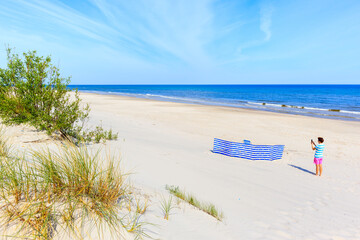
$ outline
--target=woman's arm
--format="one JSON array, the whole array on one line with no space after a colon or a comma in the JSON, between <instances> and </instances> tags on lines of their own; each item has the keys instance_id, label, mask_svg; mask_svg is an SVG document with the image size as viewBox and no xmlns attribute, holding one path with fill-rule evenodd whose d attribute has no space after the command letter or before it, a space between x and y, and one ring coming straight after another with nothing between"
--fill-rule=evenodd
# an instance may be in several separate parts
<instances>
[{"instance_id":1,"label":"woman's arm","mask_svg":"<svg viewBox=\"0 0 360 240\"><path fill-rule=\"evenodd\" d=\"M316 150L316 146L314 142L312 140L311 144L312 150Z\"/></svg>"}]
</instances>

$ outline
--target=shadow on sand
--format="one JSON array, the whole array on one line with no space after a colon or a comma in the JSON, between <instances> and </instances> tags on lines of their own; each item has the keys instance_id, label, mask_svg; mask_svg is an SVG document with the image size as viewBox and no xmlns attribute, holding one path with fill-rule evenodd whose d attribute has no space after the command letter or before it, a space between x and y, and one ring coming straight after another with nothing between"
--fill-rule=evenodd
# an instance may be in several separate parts
<instances>
[{"instance_id":1,"label":"shadow on sand","mask_svg":"<svg viewBox=\"0 0 360 240\"><path fill-rule=\"evenodd\" d=\"M298 166L291 164L287 164L292 167L293 167L302 171L310 174L315 175L315 173L313 172Z\"/></svg>"}]
</instances>

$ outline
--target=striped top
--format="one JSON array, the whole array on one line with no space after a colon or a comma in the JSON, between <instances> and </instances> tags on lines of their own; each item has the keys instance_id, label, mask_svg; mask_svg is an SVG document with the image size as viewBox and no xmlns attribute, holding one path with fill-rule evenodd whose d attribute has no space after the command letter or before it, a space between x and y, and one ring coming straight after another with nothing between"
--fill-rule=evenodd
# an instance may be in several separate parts
<instances>
[{"instance_id":1,"label":"striped top","mask_svg":"<svg viewBox=\"0 0 360 240\"><path fill-rule=\"evenodd\" d=\"M320 144L316 146L315 147L316 151L315 152L315 156L313 157L318 158L322 158L323 156L323 151L325 146L323 145L325 144Z\"/></svg>"}]
</instances>

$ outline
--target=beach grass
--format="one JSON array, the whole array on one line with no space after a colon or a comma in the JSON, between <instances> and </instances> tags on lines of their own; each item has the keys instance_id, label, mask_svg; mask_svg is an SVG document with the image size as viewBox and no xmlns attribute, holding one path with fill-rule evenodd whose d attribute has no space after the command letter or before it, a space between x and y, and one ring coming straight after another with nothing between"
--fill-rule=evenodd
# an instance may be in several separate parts
<instances>
[{"instance_id":1,"label":"beach grass","mask_svg":"<svg viewBox=\"0 0 360 240\"><path fill-rule=\"evenodd\" d=\"M121 228L140 236L145 235L142 227L145 223L139 221L140 216L146 211L147 203L143 206L138 199L136 213L124 212L124 206L128 204L134 204L130 185L127 181L127 174L123 174L114 156L102 154L101 149L92 154L86 147L76 147L72 145L59 146L59 151L52 151L48 149L44 149L30 152L30 157L21 156L2 157L0 164L0 223L3 229L11 231L11 237L17 237L33 239L51 239L59 232L66 232L76 238L84 238L83 224L95 226L101 234L101 229L108 229L113 236L121 237ZM136 217L126 220L123 215L132 215ZM1 149L8 149L5 141Z\"/></svg>"},{"instance_id":2,"label":"beach grass","mask_svg":"<svg viewBox=\"0 0 360 240\"><path fill-rule=\"evenodd\" d=\"M171 211L174 207L173 204L173 200L171 194L170 196L167 200L165 197L162 197L160 204L161 204L161 209L163 213L164 217L164 219L169 220L169 216Z\"/></svg>"},{"instance_id":3,"label":"beach grass","mask_svg":"<svg viewBox=\"0 0 360 240\"><path fill-rule=\"evenodd\" d=\"M144 214L146 211L148 207L148 199L145 199L143 202L141 198L135 198L136 210L136 212L140 214Z\"/></svg>"},{"instance_id":4,"label":"beach grass","mask_svg":"<svg viewBox=\"0 0 360 240\"><path fill-rule=\"evenodd\" d=\"M166 185L166 190L167 190L173 195L181 199L197 208L202 211L212 216L217 219L217 220L222 221L224 217L224 215L214 204L200 201L192 194L187 193L183 190L182 190L177 186L172 186Z\"/></svg>"},{"instance_id":5,"label":"beach grass","mask_svg":"<svg viewBox=\"0 0 360 240\"><path fill-rule=\"evenodd\" d=\"M135 235L134 239L143 239L144 237L152 239L152 238L145 230L146 226L149 225L155 225L148 222L142 221L141 218L143 215L136 212L130 212L124 217L123 218L123 226L126 231Z\"/></svg>"},{"instance_id":6,"label":"beach grass","mask_svg":"<svg viewBox=\"0 0 360 240\"><path fill-rule=\"evenodd\" d=\"M12 147L12 145L10 145L8 137L5 136L5 131L0 125L0 158L3 157L9 157Z\"/></svg>"}]
</instances>

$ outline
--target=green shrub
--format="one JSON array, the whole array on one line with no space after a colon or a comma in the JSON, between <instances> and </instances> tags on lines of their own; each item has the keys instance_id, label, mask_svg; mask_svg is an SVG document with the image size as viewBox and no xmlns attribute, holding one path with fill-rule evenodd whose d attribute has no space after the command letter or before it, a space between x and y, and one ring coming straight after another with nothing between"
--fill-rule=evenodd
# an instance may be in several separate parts
<instances>
[{"instance_id":1,"label":"green shrub","mask_svg":"<svg viewBox=\"0 0 360 240\"><path fill-rule=\"evenodd\" d=\"M90 109L89 104L82 105L78 90L73 91L67 88L70 81L70 77L67 78L61 77L59 69L51 63L51 57L42 57L37 55L36 51L30 51L23 54L23 59L17 54L13 53L9 47L7 50L7 57L8 61L6 69L0 69L0 116L4 123L8 125L26 123L31 125L40 130L45 131L50 135L54 133L58 133L64 138L71 140L71 137L82 140L100 142L101 139L113 139L113 133L105 131L100 127L95 129L93 133L88 133L84 130L84 126L89 117ZM74 92L73 97L68 93Z\"/></svg>"},{"instance_id":2,"label":"green shrub","mask_svg":"<svg viewBox=\"0 0 360 240\"><path fill-rule=\"evenodd\" d=\"M104 130L101 126L96 126L95 129L92 130L88 129L87 130L75 129L73 134L71 135L73 136L77 139L84 142L89 142L100 143L101 141L112 140L116 140L118 137L118 133L113 133L111 129L107 131L108 130Z\"/></svg>"}]
</instances>

